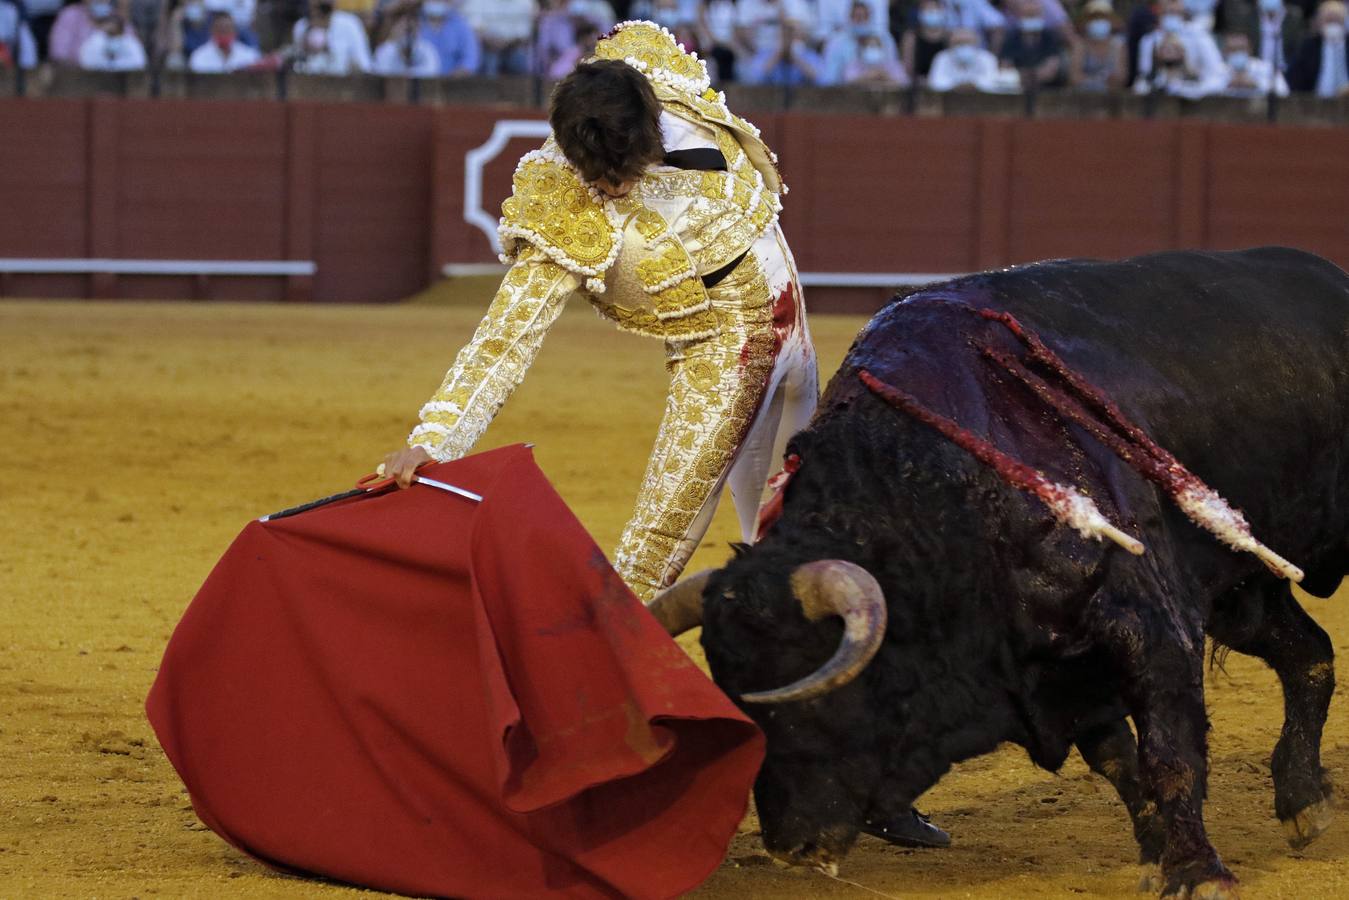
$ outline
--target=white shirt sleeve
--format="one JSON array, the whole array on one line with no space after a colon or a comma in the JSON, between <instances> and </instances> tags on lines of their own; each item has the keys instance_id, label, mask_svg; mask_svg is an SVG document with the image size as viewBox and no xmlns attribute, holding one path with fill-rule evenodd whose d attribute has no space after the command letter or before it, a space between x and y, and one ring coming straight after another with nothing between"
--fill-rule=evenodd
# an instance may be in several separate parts
<instances>
[{"instance_id":1,"label":"white shirt sleeve","mask_svg":"<svg viewBox=\"0 0 1349 900\"><path fill-rule=\"evenodd\" d=\"M81 45L79 51L79 62L80 68L90 70L102 70L105 66L104 45L106 41L106 36L102 31L96 30L90 34Z\"/></svg>"},{"instance_id":2,"label":"white shirt sleeve","mask_svg":"<svg viewBox=\"0 0 1349 900\"><path fill-rule=\"evenodd\" d=\"M123 36L123 42L121 54L116 62L118 70L133 71L141 71L147 67L147 57L143 46L137 37L128 31Z\"/></svg>"},{"instance_id":3,"label":"white shirt sleeve","mask_svg":"<svg viewBox=\"0 0 1349 900\"><path fill-rule=\"evenodd\" d=\"M200 74L213 74L222 72L224 68L223 61L214 43L208 41L192 52L188 60L188 67L190 71Z\"/></svg>"},{"instance_id":4,"label":"white shirt sleeve","mask_svg":"<svg viewBox=\"0 0 1349 900\"><path fill-rule=\"evenodd\" d=\"M941 50L934 57L928 74L928 85L931 90L941 92L949 91L963 82L960 80L961 74L955 64L954 57L950 50Z\"/></svg>"},{"instance_id":5,"label":"white shirt sleeve","mask_svg":"<svg viewBox=\"0 0 1349 900\"><path fill-rule=\"evenodd\" d=\"M332 14L329 29L329 39L333 39L335 33L341 33L349 67L357 71L364 72L371 71L373 63L371 51L367 34L358 17L351 13L338 10Z\"/></svg>"}]
</instances>

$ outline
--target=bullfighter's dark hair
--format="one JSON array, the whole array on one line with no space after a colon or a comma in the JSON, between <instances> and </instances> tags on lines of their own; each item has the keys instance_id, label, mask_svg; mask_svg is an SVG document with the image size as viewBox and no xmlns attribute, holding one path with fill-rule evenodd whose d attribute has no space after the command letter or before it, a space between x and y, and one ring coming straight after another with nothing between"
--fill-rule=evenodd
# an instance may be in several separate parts
<instances>
[{"instance_id":1,"label":"bullfighter's dark hair","mask_svg":"<svg viewBox=\"0 0 1349 900\"><path fill-rule=\"evenodd\" d=\"M549 121L560 149L588 182L608 179L617 185L640 176L647 166L660 160L664 152L659 124L661 107L647 79L632 66L617 60L597 60L580 64L554 87L550 103Z\"/></svg>"}]
</instances>

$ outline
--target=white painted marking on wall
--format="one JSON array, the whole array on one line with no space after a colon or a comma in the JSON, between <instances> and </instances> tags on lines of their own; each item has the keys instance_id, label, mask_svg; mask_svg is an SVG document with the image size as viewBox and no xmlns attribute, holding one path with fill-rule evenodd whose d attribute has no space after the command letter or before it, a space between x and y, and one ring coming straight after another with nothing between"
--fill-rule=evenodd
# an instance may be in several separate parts
<instances>
[{"instance_id":1,"label":"white painted marking on wall","mask_svg":"<svg viewBox=\"0 0 1349 900\"><path fill-rule=\"evenodd\" d=\"M494 254L502 252L497 232L498 217L487 214L482 205L482 182L485 165L501 153L511 139L519 137L545 138L552 132L546 120L525 120L503 119L496 122L487 142L467 152L464 161L464 220L479 229L487 236Z\"/></svg>"}]
</instances>

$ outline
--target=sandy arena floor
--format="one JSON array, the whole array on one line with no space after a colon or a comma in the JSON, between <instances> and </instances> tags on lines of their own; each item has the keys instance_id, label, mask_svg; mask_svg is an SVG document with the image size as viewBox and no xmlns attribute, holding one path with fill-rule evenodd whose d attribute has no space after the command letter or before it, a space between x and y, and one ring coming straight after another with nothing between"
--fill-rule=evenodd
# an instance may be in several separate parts
<instances>
[{"instance_id":1,"label":"sandy arena floor","mask_svg":"<svg viewBox=\"0 0 1349 900\"><path fill-rule=\"evenodd\" d=\"M480 314L482 307L413 305L385 308L33 302L0 304L0 629L0 897L341 897L357 890L276 875L236 853L199 824L143 717L142 704L171 629L221 551L251 517L346 488L396 445ZM906 852L863 838L841 873L860 887L766 865L751 834L739 836L725 865L694 895L701 898L806 897L1134 897L1136 853L1125 813L1110 789L1074 758L1057 777L1034 769L1013 747L962 766L920 804L956 837L950 851ZM577 303L556 327L535 370L488 434L484 446L534 440L539 462L602 546L612 547L627 514L660 411L665 378L658 344L616 334ZM1274 820L1268 759L1282 720L1277 681L1260 664L1237 656L1209 679L1213 773L1207 818L1215 845L1242 879L1246 898L1349 897L1349 823L1342 823L1304 853L1289 851ZM1349 785L1349 710L1338 690L1323 745L1326 764ZM825 371L832 371L862 320L820 317L813 323ZM1349 586L1332 601L1305 601L1343 653L1349 640ZM724 508L693 568L719 563L735 533Z\"/></svg>"}]
</instances>

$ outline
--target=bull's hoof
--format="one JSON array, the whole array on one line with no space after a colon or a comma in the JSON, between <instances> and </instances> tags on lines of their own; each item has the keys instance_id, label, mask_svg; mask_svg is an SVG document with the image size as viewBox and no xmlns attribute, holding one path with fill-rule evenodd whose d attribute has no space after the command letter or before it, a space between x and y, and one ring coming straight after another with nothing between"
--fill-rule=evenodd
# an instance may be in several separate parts
<instances>
[{"instance_id":1,"label":"bull's hoof","mask_svg":"<svg viewBox=\"0 0 1349 900\"><path fill-rule=\"evenodd\" d=\"M1236 880L1232 878L1218 878L1202 882L1192 887L1184 885L1179 891L1164 895L1162 900L1241 900Z\"/></svg>"},{"instance_id":2,"label":"bull's hoof","mask_svg":"<svg viewBox=\"0 0 1349 900\"><path fill-rule=\"evenodd\" d=\"M1328 797L1305 808L1291 818L1283 820L1282 824L1289 844L1294 850L1301 850L1318 838L1329 826L1334 816L1334 808L1332 800Z\"/></svg>"},{"instance_id":3,"label":"bull's hoof","mask_svg":"<svg viewBox=\"0 0 1349 900\"><path fill-rule=\"evenodd\" d=\"M1139 865L1139 877L1136 889L1141 893L1157 894L1163 887L1164 883L1160 863Z\"/></svg>"}]
</instances>

